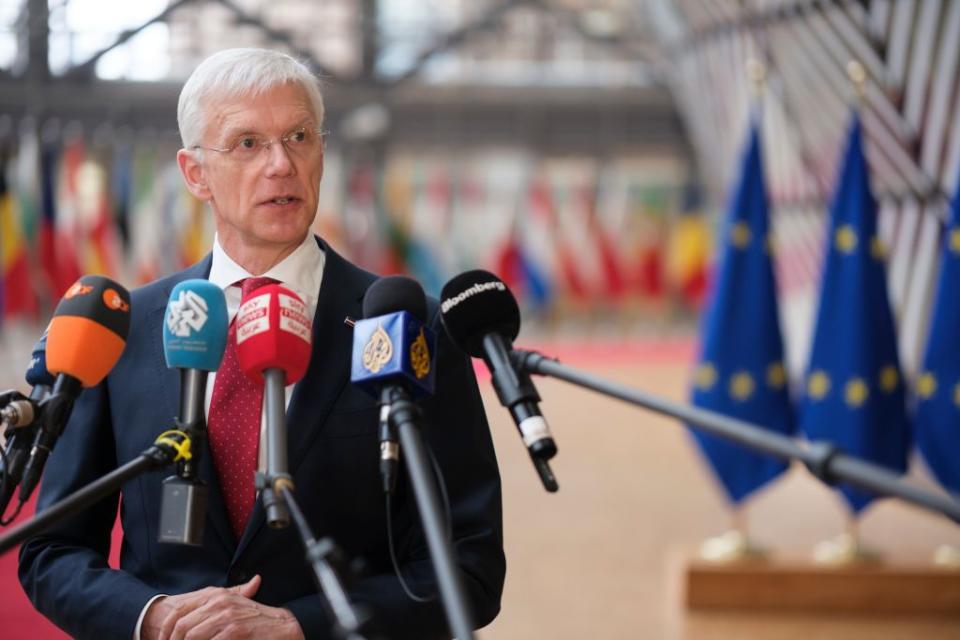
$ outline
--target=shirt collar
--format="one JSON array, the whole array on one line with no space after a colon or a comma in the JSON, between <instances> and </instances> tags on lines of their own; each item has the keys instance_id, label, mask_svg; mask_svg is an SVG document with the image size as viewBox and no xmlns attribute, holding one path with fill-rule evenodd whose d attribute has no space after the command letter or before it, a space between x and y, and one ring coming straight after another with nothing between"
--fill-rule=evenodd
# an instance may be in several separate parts
<instances>
[{"instance_id":1,"label":"shirt collar","mask_svg":"<svg viewBox=\"0 0 960 640\"><path fill-rule=\"evenodd\" d=\"M312 233L308 233L301 244L289 255L262 275L276 280L299 295L310 310L315 310L325 262L325 255ZM211 268L208 280L228 292L231 286L241 280L253 276L230 257L219 242L219 238L215 235L213 247Z\"/></svg>"}]
</instances>

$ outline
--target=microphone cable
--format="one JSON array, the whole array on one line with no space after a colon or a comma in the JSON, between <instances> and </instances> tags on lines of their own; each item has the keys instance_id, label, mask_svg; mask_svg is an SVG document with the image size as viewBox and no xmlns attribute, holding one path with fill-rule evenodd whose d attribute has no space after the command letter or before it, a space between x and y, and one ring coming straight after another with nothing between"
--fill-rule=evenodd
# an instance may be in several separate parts
<instances>
[{"instance_id":1,"label":"microphone cable","mask_svg":"<svg viewBox=\"0 0 960 640\"><path fill-rule=\"evenodd\" d=\"M419 603L427 603L436 600L438 593L428 596L420 596L414 593L404 578L397 559L393 536L392 525L391 492L385 492L387 540L390 558L396 575L405 594L413 601ZM452 533L452 524L450 503L445 481L437 460L431 448L426 447L430 459L432 468L439 490L444 510L447 537L450 538Z\"/></svg>"}]
</instances>

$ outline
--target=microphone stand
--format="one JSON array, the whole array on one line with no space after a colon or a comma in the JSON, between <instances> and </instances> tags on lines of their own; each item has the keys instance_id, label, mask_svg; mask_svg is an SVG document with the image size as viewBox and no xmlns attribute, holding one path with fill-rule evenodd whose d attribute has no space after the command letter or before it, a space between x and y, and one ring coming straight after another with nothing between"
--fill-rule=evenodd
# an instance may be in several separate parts
<instances>
[{"instance_id":1,"label":"microphone stand","mask_svg":"<svg viewBox=\"0 0 960 640\"><path fill-rule=\"evenodd\" d=\"M305 547L307 561L313 571L316 582L322 595L321 600L333 620L332 630L339 640L365 640L360 631L368 618L367 613L351 604L336 564L340 564L340 551L330 537L317 541L289 486L281 486L282 498L293 519Z\"/></svg>"},{"instance_id":2,"label":"microphone stand","mask_svg":"<svg viewBox=\"0 0 960 640\"><path fill-rule=\"evenodd\" d=\"M527 372L559 379L661 414L676 418L710 434L733 441L747 448L787 460L796 459L802 462L814 476L831 486L842 481L880 495L892 496L960 521L960 504L947 496L931 492L903 481L899 475L882 467L845 454L833 444L825 441L818 441L802 444L789 437L766 430L756 425L710 411L674 403L562 364L539 353L516 349L511 355L514 365Z\"/></svg>"},{"instance_id":3,"label":"microphone stand","mask_svg":"<svg viewBox=\"0 0 960 640\"><path fill-rule=\"evenodd\" d=\"M158 469L178 461L182 451L189 447L190 441L186 433L179 431L166 431L147 449L134 459L104 476L94 481L44 510L33 518L19 525L0 537L0 556L30 538L48 530L58 523L78 513L113 493L118 492L126 482L147 472Z\"/></svg>"},{"instance_id":4,"label":"microphone stand","mask_svg":"<svg viewBox=\"0 0 960 640\"><path fill-rule=\"evenodd\" d=\"M294 487L287 465L287 435L284 427L285 415L284 391L285 387L285 375L282 369L272 368L263 371L264 381L264 409L266 416L267 456L266 472L256 474L256 487L260 492L268 526L277 529L286 528L289 524L290 516L283 498L285 489L289 495Z\"/></svg>"},{"instance_id":5,"label":"microphone stand","mask_svg":"<svg viewBox=\"0 0 960 640\"><path fill-rule=\"evenodd\" d=\"M389 417L390 422L398 432L407 470L410 476L421 520L427 540L434 569L437 575L440 593L449 626L456 640L473 639L473 616L468 604L459 574L456 568L452 546L441 521L441 511L435 481L429 470L428 454L419 429L420 410L411 400L407 392L396 386L392 393Z\"/></svg>"}]
</instances>

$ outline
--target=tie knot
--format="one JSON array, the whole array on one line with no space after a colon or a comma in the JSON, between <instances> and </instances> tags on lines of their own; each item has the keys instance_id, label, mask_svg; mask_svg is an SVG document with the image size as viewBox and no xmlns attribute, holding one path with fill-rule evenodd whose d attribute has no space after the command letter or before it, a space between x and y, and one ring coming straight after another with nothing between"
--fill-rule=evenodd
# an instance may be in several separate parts
<instances>
[{"instance_id":1,"label":"tie knot","mask_svg":"<svg viewBox=\"0 0 960 640\"><path fill-rule=\"evenodd\" d=\"M242 293L242 298L245 298L254 291L264 286L277 283L278 281L269 277L251 277L240 281L240 285Z\"/></svg>"}]
</instances>

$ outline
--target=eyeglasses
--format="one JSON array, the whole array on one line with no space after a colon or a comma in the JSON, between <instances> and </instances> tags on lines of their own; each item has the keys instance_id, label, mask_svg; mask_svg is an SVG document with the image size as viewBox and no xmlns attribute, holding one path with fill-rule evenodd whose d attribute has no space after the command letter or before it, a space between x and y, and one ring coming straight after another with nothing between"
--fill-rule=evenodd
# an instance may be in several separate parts
<instances>
[{"instance_id":1,"label":"eyeglasses","mask_svg":"<svg viewBox=\"0 0 960 640\"><path fill-rule=\"evenodd\" d=\"M235 138L228 146L220 148L195 145L192 148L218 152L236 161L245 163L252 162L267 156L267 152L275 143L280 142L291 158L304 159L314 157L315 153L320 149L323 137L327 134L324 131L307 127L301 127L291 131L277 139L254 133L244 133Z\"/></svg>"}]
</instances>

